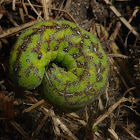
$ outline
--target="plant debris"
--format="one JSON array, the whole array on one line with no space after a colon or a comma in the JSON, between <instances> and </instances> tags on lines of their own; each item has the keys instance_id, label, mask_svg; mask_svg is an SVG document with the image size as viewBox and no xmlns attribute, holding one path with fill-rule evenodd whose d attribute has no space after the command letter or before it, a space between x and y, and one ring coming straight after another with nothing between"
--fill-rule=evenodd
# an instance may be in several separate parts
<instances>
[{"instance_id":1,"label":"plant debris","mask_svg":"<svg viewBox=\"0 0 140 140\"><path fill-rule=\"evenodd\" d=\"M7 139L11 140L24 139L40 140L53 139L63 139L84 140L93 139L98 140L102 139L127 140L140 140L140 70L140 0L116 0L112 1L106 0L32 0L1 0L0 3L0 140ZM77 24L94 34L99 39L102 44L103 48L108 56L110 65L110 74L106 89L105 90L100 99L80 110L73 112L67 112L60 110L47 102L45 102L37 91L33 92L22 89L11 83L8 72L8 64L10 51L20 33L25 29L43 20L69 20Z\"/></svg>"}]
</instances>

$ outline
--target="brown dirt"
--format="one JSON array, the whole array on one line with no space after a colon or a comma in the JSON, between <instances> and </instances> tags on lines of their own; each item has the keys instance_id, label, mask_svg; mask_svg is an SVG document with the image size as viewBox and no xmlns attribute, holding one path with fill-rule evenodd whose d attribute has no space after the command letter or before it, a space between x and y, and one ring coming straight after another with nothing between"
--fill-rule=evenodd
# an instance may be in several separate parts
<instances>
[{"instance_id":1,"label":"brown dirt","mask_svg":"<svg viewBox=\"0 0 140 140\"><path fill-rule=\"evenodd\" d=\"M38 140L55 139L73 139L86 140L90 139L101 140L105 139L140 140L140 62L140 41L139 37L140 29L140 0L114 0L112 3L107 0L48 0L48 3L44 0L17 1L13 0L1 0L0 3L0 140L13 140L24 139L33 140L40 139ZM110 65L110 75L108 84L106 89L100 100L95 102L88 106L78 111L70 113L66 113L47 103L40 97L39 93L37 93L21 89L11 83L8 73L8 64L10 51L15 42L18 35L22 30L42 20L50 20L52 19L59 20L64 19L69 20L78 24L84 29L88 30L98 37L109 59Z\"/></svg>"}]
</instances>

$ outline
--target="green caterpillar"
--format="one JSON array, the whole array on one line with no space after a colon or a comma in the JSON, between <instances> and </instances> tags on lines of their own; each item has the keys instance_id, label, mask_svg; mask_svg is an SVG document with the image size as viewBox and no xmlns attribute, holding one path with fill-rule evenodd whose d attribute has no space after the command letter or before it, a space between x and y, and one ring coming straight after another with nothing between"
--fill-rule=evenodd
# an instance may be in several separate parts
<instances>
[{"instance_id":1,"label":"green caterpillar","mask_svg":"<svg viewBox=\"0 0 140 140\"><path fill-rule=\"evenodd\" d=\"M84 30L77 25L68 21L56 21L42 21L31 27L22 32L17 41L11 52L10 59L10 76L12 80L15 83L24 88L30 90L37 88L41 83L41 89L43 93L45 99L49 100L53 104L63 108L77 109L82 107L96 99L103 91L106 86L108 75L109 68L108 61L107 57L101 46L99 41L90 33Z\"/></svg>"}]
</instances>

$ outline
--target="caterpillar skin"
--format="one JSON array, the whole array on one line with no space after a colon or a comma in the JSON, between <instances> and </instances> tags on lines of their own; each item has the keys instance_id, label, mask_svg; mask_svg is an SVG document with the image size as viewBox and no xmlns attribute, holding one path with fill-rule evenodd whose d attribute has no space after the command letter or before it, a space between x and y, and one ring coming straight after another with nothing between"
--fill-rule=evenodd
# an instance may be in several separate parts
<instances>
[{"instance_id":1,"label":"caterpillar skin","mask_svg":"<svg viewBox=\"0 0 140 140\"><path fill-rule=\"evenodd\" d=\"M22 32L17 41L11 52L10 59L10 76L12 80L16 84L26 89L31 90L37 88L41 83L41 89L44 95L44 98L48 100L53 104L63 108L77 109L84 106L89 103L96 99L103 91L106 86L107 81L108 77L109 66L107 57L101 46L99 41L90 33L84 30L77 25L68 21L42 21L31 27Z\"/></svg>"}]
</instances>

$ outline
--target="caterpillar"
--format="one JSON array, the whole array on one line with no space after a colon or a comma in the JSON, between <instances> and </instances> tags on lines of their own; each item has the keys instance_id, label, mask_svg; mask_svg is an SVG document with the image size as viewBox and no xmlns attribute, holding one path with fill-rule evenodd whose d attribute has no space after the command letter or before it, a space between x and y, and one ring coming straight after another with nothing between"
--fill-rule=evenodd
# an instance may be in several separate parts
<instances>
[{"instance_id":1,"label":"caterpillar","mask_svg":"<svg viewBox=\"0 0 140 140\"><path fill-rule=\"evenodd\" d=\"M15 45L11 50L9 64L10 64L9 71L10 77L14 83L28 90L31 90L41 86L41 91L45 99L49 101L53 104L61 108L77 109L82 107L93 101L103 92L107 82L108 76L109 67L108 63L108 59L99 41L89 32L84 30L77 25L69 21L57 21L54 20L50 21L42 21L33 26L30 27L23 31L19 37Z\"/></svg>"}]
</instances>

